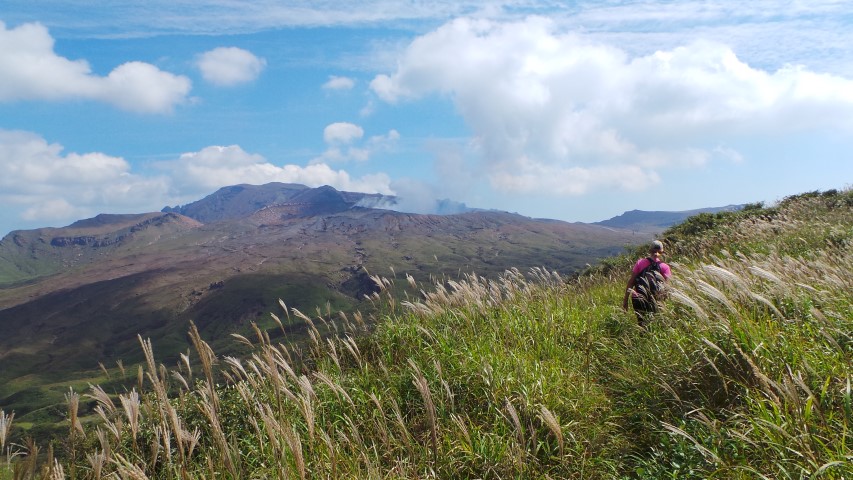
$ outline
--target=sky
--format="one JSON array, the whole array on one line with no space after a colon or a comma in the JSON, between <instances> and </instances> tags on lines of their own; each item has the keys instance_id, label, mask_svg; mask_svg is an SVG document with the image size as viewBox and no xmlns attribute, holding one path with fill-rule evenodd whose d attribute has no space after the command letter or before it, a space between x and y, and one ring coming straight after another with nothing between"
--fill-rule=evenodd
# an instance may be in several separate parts
<instances>
[{"instance_id":1,"label":"sky","mask_svg":"<svg viewBox=\"0 0 853 480\"><path fill-rule=\"evenodd\" d=\"M850 188L853 175L853 2L838 0L785 1L491 0L320 1L232 0L2 0L0 20L0 236L12 230L64 225L102 213L142 213L193 202L227 185L284 182L398 196L400 210L429 214L449 200L475 208L497 209L534 217L586 222L601 221L633 209L677 211L763 201L768 204L805 191Z\"/></svg>"}]
</instances>

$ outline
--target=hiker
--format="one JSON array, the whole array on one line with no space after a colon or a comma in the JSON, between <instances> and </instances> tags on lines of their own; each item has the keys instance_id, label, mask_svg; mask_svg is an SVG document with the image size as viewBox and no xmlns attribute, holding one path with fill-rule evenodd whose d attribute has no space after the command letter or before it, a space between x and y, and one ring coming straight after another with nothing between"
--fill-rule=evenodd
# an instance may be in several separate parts
<instances>
[{"instance_id":1,"label":"hiker","mask_svg":"<svg viewBox=\"0 0 853 480\"><path fill-rule=\"evenodd\" d=\"M664 247L662 241L656 240L650 244L648 257L639 259L633 267L623 299L623 310L627 311L629 295L638 323L641 327L646 328L653 314L657 312L658 308L657 302L662 299L666 282L671 276L671 267L662 261L662 256L664 252Z\"/></svg>"}]
</instances>

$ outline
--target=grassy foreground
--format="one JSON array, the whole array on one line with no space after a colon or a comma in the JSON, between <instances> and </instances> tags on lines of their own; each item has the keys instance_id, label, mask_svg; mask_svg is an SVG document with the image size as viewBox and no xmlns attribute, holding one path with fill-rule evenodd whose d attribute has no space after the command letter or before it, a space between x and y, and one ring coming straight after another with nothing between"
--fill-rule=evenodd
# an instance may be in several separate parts
<instances>
[{"instance_id":1,"label":"grassy foreground","mask_svg":"<svg viewBox=\"0 0 853 480\"><path fill-rule=\"evenodd\" d=\"M754 205L741 212L698 216L666 233L674 276L669 302L647 332L636 327L632 316L619 308L632 255L614 259L580 277L568 280L546 270L510 271L492 281L473 275L423 288L408 277L374 278L385 290L373 298L386 314L374 320L318 312L313 317L285 307L283 315L300 317L310 326L313 341L301 348L276 342L260 329L253 338L234 338L252 347L251 358L218 357L193 327L190 334L195 351L172 369L157 363L152 343L140 338L146 361L133 390L112 393L95 386L86 394L68 391L68 437L44 448L14 438L13 415L0 411L0 478L186 479L241 478L576 478L581 479L658 478L853 478L853 190L793 196L772 209ZM96 417L80 421L81 402L95 405ZM408 291L404 302L390 292ZM319 333L327 329L338 333L327 338Z\"/></svg>"}]
</instances>

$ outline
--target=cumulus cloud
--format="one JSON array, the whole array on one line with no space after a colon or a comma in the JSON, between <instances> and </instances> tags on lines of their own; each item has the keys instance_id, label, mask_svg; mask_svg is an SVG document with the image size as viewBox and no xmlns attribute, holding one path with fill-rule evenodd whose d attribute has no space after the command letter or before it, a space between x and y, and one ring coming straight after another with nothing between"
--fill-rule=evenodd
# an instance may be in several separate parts
<instances>
[{"instance_id":1,"label":"cumulus cloud","mask_svg":"<svg viewBox=\"0 0 853 480\"><path fill-rule=\"evenodd\" d=\"M71 221L101 212L105 209L136 212L159 210L162 199L167 198L168 182L164 177L154 177L148 178L132 174L129 165L124 159L100 153L65 153L61 145L48 143L44 138L29 132L0 130L0 171L4 172L0 180L0 200L6 209L17 211L20 218L33 222Z\"/></svg>"},{"instance_id":2,"label":"cumulus cloud","mask_svg":"<svg viewBox=\"0 0 853 480\"><path fill-rule=\"evenodd\" d=\"M12 29L7 29L4 23L0 22L0 83L0 101L86 99L107 102L125 110L141 113L169 113L177 105L186 101L191 85L189 78L162 71L150 64L139 62L128 62L118 66L105 77L94 75L86 60L70 60L56 54L53 49L54 41L45 27L37 23L24 24Z\"/></svg>"},{"instance_id":3,"label":"cumulus cloud","mask_svg":"<svg viewBox=\"0 0 853 480\"><path fill-rule=\"evenodd\" d=\"M348 77L344 77L336 76L332 75L327 82L321 87L326 90L350 90L355 86L355 81Z\"/></svg>"},{"instance_id":4,"label":"cumulus cloud","mask_svg":"<svg viewBox=\"0 0 853 480\"><path fill-rule=\"evenodd\" d=\"M374 193L391 194L390 180L386 174L372 174L353 179L346 171L333 169L323 163L315 163L304 167L292 164L279 166L270 163L262 156L246 152L238 145L230 146L210 146L199 151L182 154L177 161L164 164L164 168L170 171L170 176L175 179L182 191L208 192L212 189L241 183L258 184L273 182L298 183L313 187L329 185L340 190Z\"/></svg>"},{"instance_id":5,"label":"cumulus cloud","mask_svg":"<svg viewBox=\"0 0 853 480\"><path fill-rule=\"evenodd\" d=\"M246 50L234 47L219 47L204 53L198 57L197 66L201 72L204 79L214 85L228 87L250 82L255 80L266 67L266 60L258 57Z\"/></svg>"},{"instance_id":6,"label":"cumulus cloud","mask_svg":"<svg viewBox=\"0 0 853 480\"><path fill-rule=\"evenodd\" d=\"M184 102L192 84L186 77L174 75L160 70L154 66L143 62L129 62L119 66L109 73L99 86L96 97L106 101L126 110L144 113L166 113L172 111L174 106Z\"/></svg>"},{"instance_id":7,"label":"cumulus cloud","mask_svg":"<svg viewBox=\"0 0 853 480\"><path fill-rule=\"evenodd\" d=\"M312 160L311 163L344 162L352 160L364 162L368 160L372 154L385 151L390 151L400 137L399 133L393 129L384 135L371 136L366 142L360 142L364 135L363 127L347 122L338 122L328 125L324 130L324 140L328 147L322 155Z\"/></svg>"},{"instance_id":8,"label":"cumulus cloud","mask_svg":"<svg viewBox=\"0 0 853 480\"><path fill-rule=\"evenodd\" d=\"M433 95L449 96L473 132L486 175L495 189L516 192L551 192L558 195L579 195L601 187L628 190L658 182L661 167L693 168L718 158L739 159L743 157L730 145L751 135L773 132L794 132L818 128L853 129L853 80L788 65L772 73L748 66L725 44L703 41L633 57L624 51L579 34L559 32L548 19L532 17L520 22L504 23L466 18L454 20L412 41L400 58L395 72L374 77L370 88L381 99L392 104Z\"/></svg>"},{"instance_id":9,"label":"cumulus cloud","mask_svg":"<svg viewBox=\"0 0 853 480\"><path fill-rule=\"evenodd\" d=\"M359 126L348 122L336 122L325 127L324 132L324 142L331 144L350 144L355 140L363 137L364 133L363 129Z\"/></svg>"},{"instance_id":10,"label":"cumulus cloud","mask_svg":"<svg viewBox=\"0 0 853 480\"><path fill-rule=\"evenodd\" d=\"M0 180L4 194L26 194L31 188L58 189L73 181L78 185L95 185L124 176L129 170L129 164L123 159L98 153L80 154L72 153L63 155L61 145L49 144L41 137L30 132L0 130L0 160L4 174Z\"/></svg>"}]
</instances>

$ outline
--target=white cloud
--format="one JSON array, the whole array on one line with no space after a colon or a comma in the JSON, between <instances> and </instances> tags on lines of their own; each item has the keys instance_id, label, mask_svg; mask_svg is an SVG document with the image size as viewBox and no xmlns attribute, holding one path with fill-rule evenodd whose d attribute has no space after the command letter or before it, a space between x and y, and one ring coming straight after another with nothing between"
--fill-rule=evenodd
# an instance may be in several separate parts
<instances>
[{"instance_id":1,"label":"white cloud","mask_svg":"<svg viewBox=\"0 0 853 480\"><path fill-rule=\"evenodd\" d=\"M526 159L518 159L516 169L507 168L496 170L489 175L493 186L502 191L521 194L548 194L556 196L582 195L604 188L615 188L627 191L640 191L660 182L660 176L655 172L637 165L609 165L589 167L566 167L532 162Z\"/></svg>"},{"instance_id":2,"label":"white cloud","mask_svg":"<svg viewBox=\"0 0 853 480\"><path fill-rule=\"evenodd\" d=\"M328 90L351 90L355 84L355 80L348 77L344 77L336 76L332 75L327 82L323 84L322 88Z\"/></svg>"},{"instance_id":3,"label":"white cloud","mask_svg":"<svg viewBox=\"0 0 853 480\"><path fill-rule=\"evenodd\" d=\"M61 198L55 199L45 199L27 208L21 213L20 217L25 220L33 222L69 221L69 219L79 218L87 214L85 209L76 208L67 201Z\"/></svg>"},{"instance_id":4,"label":"white cloud","mask_svg":"<svg viewBox=\"0 0 853 480\"><path fill-rule=\"evenodd\" d=\"M73 153L62 155L62 146L55 144L48 144L43 138L28 132L0 130L0 164L4 173L0 181L4 194L24 194L34 188L39 189L58 190L72 183L78 186L89 186L120 178L129 172L129 164L122 158L108 156L100 153L79 154Z\"/></svg>"},{"instance_id":5,"label":"white cloud","mask_svg":"<svg viewBox=\"0 0 853 480\"><path fill-rule=\"evenodd\" d=\"M197 64L205 80L215 85L228 87L250 82L255 80L266 67L266 60L258 57L246 50L234 47L219 47L204 53L199 56Z\"/></svg>"},{"instance_id":6,"label":"white cloud","mask_svg":"<svg viewBox=\"0 0 853 480\"><path fill-rule=\"evenodd\" d=\"M168 184L165 178L157 177L146 178L130 173L130 166L124 159L100 153L63 153L63 146L56 144L50 144L41 137L31 132L0 130L0 171L4 172L0 179L0 202L9 210L17 211L20 218L38 224L42 222L71 221L108 210L114 212L140 212L158 210L164 205L163 200L167 198Z\"/></svg>"},{"instance_id":7,"label":"white cloud","mask_svg":"<svg viewBox=\"0 0 853 480\"><path fill-rule=\"evenodd\" d=\"M237 145L230 146L211 146L196 152L182 154L177 161L164 163L162 167L170 172L181 191L204 193L220 187L242 183L255 184L263 184L271 182L298 183L313 187L328 185L340 190L374 193L391 194L390 179L384 174L365 175L359 178L353 178L344 170L334 170L324 163L315 163L304 167L292 164L279 166L270 163L260 155L247 153Z\"/></svg>"},{"instance_id":8,"label":"white cloud","mask_svg":"<svg viewBox=\"0 0 853 480\"><path fill-rule=\"evenodd\" d=\"M184 102L190 89L190 81L185 77L161 71L154 66L143 62L129 62L121 65L110 72L99 87L99 93L95 96L126 110L144 113L163 113L170 112L174 106Z\"/></svg>"},{"instance_id":9,"label":"white cloud","mask_svg":"<svg viewBox=\"0 0 853 480\"><path fill-rule=\"evenodd\" d=\"M393 129L386 134L373 136L365 142L360 142L365 132L360 126L346 122L339 122L328 125L324 130L324 140L328 146L326 151L320 156L312 160L312 164L333 162L331 163L352 161L365 162L374 154L380 152L387 152L393 149L400 137L400 133Z\"/></svg>"},{"instance_id":10,"label":"white cloud","mask_svg":"<svg viewBox=\"0 0 853 480\"><path fill-rule=\"evenodd\" d=\"M658 181L660 168L671 166L687 168L703 165L715 157L742 158L730 145L752 135L774 132L796 132L814 129L853 129L853 80L789 65L772 73L749 66L724 44L703 41L633 57L624 51L578 34L558 32L550 20L532 17L521 22L503 23L466 18L458 19L414 40L402 55L395 73L375 77L370 86L376 95L390 104L436 94L450 97L472 131L493 188L515 192L550 192L557 195L579 195L601 187L629 190Z\"/></svg>"},{"instance_id":11,"label":"white cloud","mask_svg":"<svg viewBox=\"0 0 853 480\"><path fill-rule=\"evenodd\" d=\"M360 109L359 114L362 117L367 117L371 116L375 112L376 106L374 100L369 100L365 105L365 106Z\"/></svg>"},{"instance_id":12,"label":"white cloud","mask_svg":"<svg viewBox=\"0 0 853 480\"><path fill-rule=\"evenodd\" d=\"M325 127L324 132L324 141L329 144L351 144L354 140L362 138L364 134L364 130L360 126L346 122L336 122Z\"/></svg>"},{"instance_id":13,"label":"white cloud","mask_svg":"<svg viewBox=\"0 0 853 480\"><path fill-rule=\"evenodd\" d=\"M142 113L169 113L177 105L185 101L192 85L188 78L162 71L152 65L140 62L128 62L117 67L105 77L93 75L89 64L84 60L70 60L57 55L53 50L54 41L45 27L37 23L24 24L7 30L4 23L0 22L0 83L0 101L87 99L107 102L125 110Z\"/></svg>"},{"instance_id":14,"label":"white cloud","mask_svg":"<svg viewBox=\"0 0 853 480\"><path fill-rule=\"evenodd\" d=\"M400 136L399 132L395 129L391 129L388 133L384 135L380 135L371 137L371 143L379 143L384 144L388 142L393 142L399 140Z\"/></svg>"}]
</instances>

